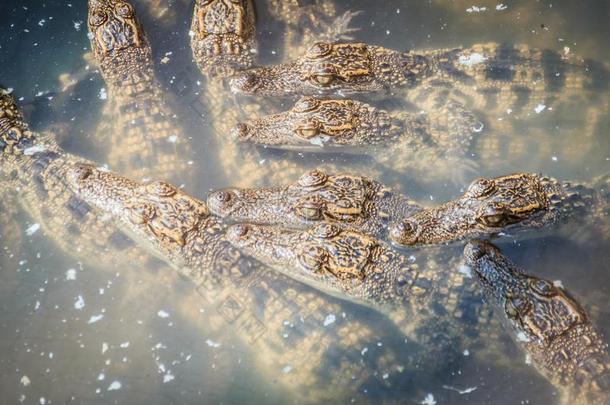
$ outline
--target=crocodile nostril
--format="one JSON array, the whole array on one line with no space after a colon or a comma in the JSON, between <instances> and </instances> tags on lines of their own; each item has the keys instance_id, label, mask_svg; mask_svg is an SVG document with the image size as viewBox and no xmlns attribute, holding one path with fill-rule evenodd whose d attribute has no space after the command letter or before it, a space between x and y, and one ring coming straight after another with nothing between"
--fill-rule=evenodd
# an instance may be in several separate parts
<instances>
[{"instance_id":1,"label":"crocodile nostril","mask_svg":"<svg viewBox=\"0 0 610 405\"><path fill-rule=\"evenodd\" d=\"M249 230L249 226L246 224L237 224L229 227L227 231L227 235L230 241L236 241L245 236L246 236Z\"/></svg>"},{"instance_id":2,"label":"crocodile nostril","mask_svg":"<svg viewBox=\"0 0 610 405\"><path fill-rule=\"evenodd\" d=\"M250 133L248 125L244 123L240 123L236 125L236 126L232 128L231 133L232 137L239 140L243 141L247 140L250 136Z\"/></svg>"}]
</instances>

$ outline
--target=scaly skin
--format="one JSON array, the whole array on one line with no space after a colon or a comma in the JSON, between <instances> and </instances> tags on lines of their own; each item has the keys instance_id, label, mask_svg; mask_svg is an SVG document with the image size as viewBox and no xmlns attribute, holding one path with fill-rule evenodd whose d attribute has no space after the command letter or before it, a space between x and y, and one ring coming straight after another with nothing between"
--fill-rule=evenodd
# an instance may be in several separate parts
<instances>
[{"instance_id":1,"label":"scaly skin","mask_svg":"<svg viewBox=\"0 0 610 405\"><path fill-rule=\"evenodd\" d=\"M378 162L400 173L408 172L415 177L425 177L427 181L439 178L452 177L455 182L462 181L466 174L473 171L477 166L468 156L474 136L484 126L472 114L464 110L460 104L439 99L428 113L397 113L395 119L387 112L356 100L346 99L322 99L302 96L290 110L284 112L257 118L238 124L232 131L233 137L241 142L282 149L317 152L351 152L372 154ZM430 171L431 165L437 169Z\"/></svg>"},{"instance_id":2,"label":"scaly skin","mask_svg":"<svg viewBox=\"0 0 610 405\"><path fill-rule=\"evenodd\" d=\"M41 225L41 230L53 240L63 251L75 256L86 264L99 265L99 256L120 250L119 260L125 260L124 265L138 261L143 261L148 256L132 242L124 233L113 227L106 224L92 212L91 207L71 192L66 183L66 172L73 164L87 160L61 151L51 136L43 136L34 132L29 129L12 97L0 91L0 148L2 152L0 170L0 183L3 193L15 196L14 200L30 218L32 224L37 223Z\"/></svg>"},{"instance_id":3,"label":"scaly skin","mask_svg":"<svg viewBox=\"0 0 610 405\"><path fill-rule=\"evenodd\" d=\"M197 289L211 308L207 312L211 328L231 327L240 338L253 345L261 371L269 378L277 379L291 389L291 393L310 402L326 399L347 399L375 381L374 373L392 368L398 359L413 363L389 345L381 356L363 360L360 350L379 335L371 325L347 318L339 320L337 328L324 327L326 314L340 314L347 310L344 306L275 271L269 270L247 260L227 240L219 218L209 214L206 205L163 181L144 184L86 165L79 165L67 174L68 181L80 197L120 223L121 227L145 243L175 266L179 272L197 284ZM418 327L412 320L412 314L404 309L395 315L408 321L410 338L443 339L435 349L459 353L456 342L461 335L439 325L433 333L427 330L425 321ZM427 296L432 290L432 283L427 281L422 273L414 283L421 296ZM461 309L449 296L442 314L458 319ZM447 283L464 289L468 284L447 276ZM443 370L451 359L443 352ZM288 365L292 368L289 373L277 373ZM448 295L448 291L435 285L434 289ZM438 270L430 266L430 275L434 277ZM424 360L428 368L421 375L433 368Z\"/></svg>"},{"instance_id":4,"label":"scaly skin","mask_svg":"<svg viewBox=\"0 0 610 405\"><path fill-rule=\"evenodd\" d=\"M108 89L108 101L102 113L101 123L96 135L100 144L108 144L107 157L109 165L114 169L137 178L163 178L189 183L191 171L188 162L188 142L167 102L167 94L155 77L150 45L131 5L125 1L109 0L89 0L88 24L92 50Z\"/></svg>"},{"instance_id":5,"label":"scaly skin","mask_svg":"<svg viewBox=\"0 0 610 405\"><path fill-rule=\"evenodd\" d=\"M527 173L519 173L495 178L480 178L473 181L462 196L436 207L424 209L390 227L389 234L391 239L401 245L437 244L450 242L465 238L490 236L502 232L539 228L549 226L580 214L606 221L608 217L607 177L598 182L603 187L598 190L581 185L559 181L551 177Z\"/></svg>"},{"instance_id":6,"label":"scaly skin","mask_svg":"<svg viewBox=\"0 0 610 405\"><path fill-rule=\"evenodd\" d=\"M297 182L285 187L261 188L230 188L212 192L208 197L208 204L210 211L219 216L237 222L248 222L260 224L279 224L289 227L301 227L324 221L347 225L362 232L377 236L383 235L389 224L421 209L417 204L378 182L365 177L349 175L329 175L319 169L303 174Z\"/></svg>"},{"instance_id":7,"label":"scaly skin","mask_svg":"<svg viewBox=\"0 0 610 405\"><path fill-rule=\"evenodd\" d=\"M544 375L564 394L563 404L607 404L610 397L610 356L607 350L607 344L596 330L579 303L562 288L547 280L526 274L500 252L498 248L486 242L472 241L465 247L464 254L466 264L473 269L488 300L496 306L500 315L508 324L517 337L518 344L530 355L535 366Z\"/></svg>"}]
</instances>

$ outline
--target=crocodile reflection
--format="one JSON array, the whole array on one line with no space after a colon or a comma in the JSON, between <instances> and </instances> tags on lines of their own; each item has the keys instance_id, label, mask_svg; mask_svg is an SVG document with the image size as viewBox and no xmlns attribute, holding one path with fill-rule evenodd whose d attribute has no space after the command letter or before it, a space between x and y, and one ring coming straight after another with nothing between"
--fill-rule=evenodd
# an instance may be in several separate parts
<instances>
[{"instance_id":1,"label":"crocodile reflection","mask_svg":"<svg viewBox=\"0 0 610 405\"><path fill-rule=\"evenodd\" d=\"M580 304L561 287L547 280L526 274L513 263L494 246L483 241L471 241L464 250L464 257L467 265L473 269L481 287L490 302L498 309L498 313L517 337L518 342L531 357L534 364L564 394L563 403L606 404L610 395L610 356L607 351L607 345L592 324Z\"/></svg>"}]
</instances>

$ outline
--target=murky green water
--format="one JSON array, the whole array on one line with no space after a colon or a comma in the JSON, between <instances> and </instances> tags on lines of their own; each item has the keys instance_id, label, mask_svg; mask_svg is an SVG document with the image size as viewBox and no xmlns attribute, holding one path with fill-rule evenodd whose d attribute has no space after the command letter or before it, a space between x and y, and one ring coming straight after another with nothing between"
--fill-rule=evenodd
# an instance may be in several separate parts
<instances>
[{"instance_id":1,"label":"murky green water","mask_svg":"<svg viewBox=\"0 0 610 405\"><path fill-rule=\"evenodd\" d=\"M120 253L110 249L98 258L81 257L77 251L58 249L54 238L35 226L23 212L11 213L2 205L0 227L2 255L0 277L0 390L3 403L186 403L282 403L306 400L298 385L301 371L288 364L273 370L261 369L260 356L267 356L257 341L244 340L230 328L209 324L215 305L201 297L189 281L180 279L166 264L121 266ZM363 10L353 21L355 39L396 49L443 48L487 42L522 43L609 63L610 5L604 0L586 2L560 1L471 2L434 0L374 2L355 0L339 2L339 9ZM42 130L54 124L69 124L61 145L70 152L105 163L96 144L95 129L105 100L99 95L104 83L83 55L89 51L86 2L24 1L0 4L0 85L13 89L34 129ZM324 298L343 309L337 317L361 322L374 331L367 346L354 347L355 358L397 352L396 359L375 372L368 383L354 388L355 401L454 404L545 404L558 402L558 392L531 367L503 329L481 333L463 337L460 357L422 383L416 377L427 372L400 331L374 311ZM210 189L236 184L256 186L247 179L226 177L220 162L231 157L219 149L198 83L202 79L191 60L188 34L192 5L180 0L161 0L153 11L149 1L133 2L153 48L158 76L176 101L175 109L194 145L189 158L200 175L184 188L191 194L203 198ZM610 170L610 111L601 111L602 120L588 132L586 120L575 111L545 112L524 124L521 132L498 137L507 155L491 164L481 163L481 177L520 171L542 172L563 179L587 181ZM590 241L583 229L543 231L515 241L510 237L498 241L504 252L531 273L561 282L581 301L604 336L610 336L610 264L608 240ZM383 168L379 178L428 205L459 195L462 185L445 182L431 183L405 172L398 180ZM272 63L290 56L277 52L286 32L265 11L266 1L257 1L260 63ZM330 159L338 166L369 162L364 158L303 155L293 164L311 167ZM543 149L532 126L550 134ZM260 160L282 158L282 153L262 150ZM268 355L281 356L291 345L284 345ZM447 247L448 255L460 255L461 246ZM464 298L465 305L479 305L477 296ZM323 308L316 308L324 322L330 314ZM371 102L393 104L376 96ZM426 251L417 250L406 254L426 255ZM306 334L308 326L299 327Z\"/></svg>"}]
</instances>

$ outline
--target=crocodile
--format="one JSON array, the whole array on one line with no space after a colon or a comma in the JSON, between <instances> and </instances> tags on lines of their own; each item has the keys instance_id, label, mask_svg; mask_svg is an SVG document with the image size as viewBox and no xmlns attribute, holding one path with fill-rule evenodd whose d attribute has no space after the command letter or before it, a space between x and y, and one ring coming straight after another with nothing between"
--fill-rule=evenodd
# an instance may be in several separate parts
<instances>
[{"instance_id":1,"label":"crocodile","mask_svg":"<svg viewBox=\"0 0 610 405\"><path fill-rule=\"evenodd\" d=\"M391 114L384 110L354 99L320 98L306 96L301 98L287 111L267 116L254 118L236 125L232 130L232 136L240 142L273 148L314 152L340 152L372 154L377 162L399 173L408 173L415 177L426 177L427 181L450 178L458 184L469 173L474 171L477 165L468 155L476 134L483 128L483 124L460 104L439 99L428 113L418 112L404 112ZM431 172L430 165L439 168Z\"/></svg>"},{"instance_id":2,"label":"crocodile","mask_svg":"<svg viewBox=\"0 0 610 405\"><path fill-rule=\"evenodd\" d=\"M108 164L114 169L137 178L157 178L162 177L188 184L193 172L189 164L189 143L167 101L168 95L155 76L151 47L131 4L121 0L88 0L88 25L92 51L107 88L107 101L102 112L100 124L95 136L98 144L109 145L106 152Z\"/></svg>"},{"instance_id":3,"label":"crocodile","mask_svg":"<svg viewBox=\"0 0 610 405\"><path fill-rule=\"evenodd\" d=\"M99 265L98 257L103 254L108 256L114 251L121 251L119 264L129 265L135 261L146 262L147 254L133 243L124 233L108 225L92 212L91 207L71 192L66 182L66 173L69 167L78 162L89 162L82 158L65 152L59 148L52 133L38 133L31 130L25 121L14 99L5 91L0 91L0 148L2 152L0 164L0 188L2 192L3 205L9 205L13 214L17 205L28 216L32 226L40 227L45 234L50 236L62 251L75 255L86 264L94 266Z\"/></svg>"},{"instance_id":4,"label":"crocodile","mask_svg":"<svg viewBox=\"0 0 610 405\"><path fill-rule=\"evenodd\" d=\"M330 175L320 169L304 173L296 182L284 187L254 188L228 188L214 191L209 194L207 201L210 211L226 220L237 222L251 222L261 224L280 224L287 227L302 227L323 222L331 222L344 225L379 238L384 235L388 225L418 211L422 208L413 201L378 182L367 177L345 174Z\"/></svg>"},{"instance_id":5,"label":"crocodile","mask_svg":"<svg viewBox=\"0 0 610 405\"><path fill-rule=\"evenodd\" d=\"M83 199L120 224L121 228L164 258L182 274L198 285L198 290L215 310L210 312L212 325L226 319L241 338L252 343L265 374L291 364L291 374L281 376L282 381L289 384L294 395L305 394L308 401L342 397L346 391L353 393L372 383L373 376L381 368L391 369L397 360L413 364L413 360L406 360L404 349L387 347L384 355L362 364L360 349L377 334L371 324L353 320L349 315L340 320L323 314L340 314L348 310L343 302L338 302L300 282L250 260L231 244L230 240L235 228L227 233L219 218L209 213L205 203L164 182L141 183L88 165L79 165L67 175L72 188ZM451 272L445 277L438 277L440 268L448 265L427 258L426 271L417 271L417 259L402 263L414 272L397 276L396 287L421 298L444 296L446 305L429 305L416 314L404 307L391 313L390 318L408 337L408 341L422 345L423 359L419 366L427 369L418 371L418 376L423 376L437 365L443 370L461 355L460 342L469 326L460 322L461 318L490 319L476 310L481 306L471 307L465 303L472 284L465 281L465 275L459 272ZM439 318L432 331L424 310ZM340 325L337 336L334 328L326 328L325 324L338 321ZM462 292L463 302L455 297ZM382 293L386 298L393 299L391 294ZM346 261L351 256L348 247ZM359 233L358 238L368 238Z\"/></svg>"},{"instance_id":6,"label":"crocodile","mask_svg":"<svg viewBox=\"0 0 610 405\"><path fill-rule=\"evenodd\" d=\"M483 163L506 162L506 155L520 162L536 148L539 156L552 156L554 149L566 150L566 157L573 161L586 157L592 150L584 148L566 148L572 138L569 134L573 127L587 137L598 136L598 128L607 120L610 101L607 96L610 69L601 63L580 59L572 54L559 54L552 51L532 49L527 46L490 43L461 48L402 52L359 42L319 42L310 47L304 55L289 62L271 66L251 68L237 73L229 82L234 93L253 96L348 95L354 93L387 91L392 95L401 95L416 111L421 110L428 113L443 110L442 102L448 103L447 110L455 110L458 105L465 114L473 114L484 124L476 127L479 131L484 128L485 136L475 137L476 151ZM567 124L559 128L551 135L541 122L558 124L552 119L564 120ZM394 158L388 162L401 168L402 159ZM461 144L459 131L448 138ZM466 133L464 143L472 142L472 134ZM468 129L468 120L461 126Z\"/></svg>"},{"instance_id":7,"label":"crocodile","mask_svg":"<svg viewBox=\"0 0 610 405\"><path fill-rule=\"evenodd\" d=\"M438 206L421 210L389 227L389 237L398 244L407 246L446 243L466 238L483 237L505 232L514 232L545 227L564 222L576 216L581 223L584 218L590 218L592 227L607 229L609 200L608 195L610 176L603 176L595 180L592 185L588 185L558 180L552 177L530 173L516 173L494 178L479 178L473 181L462 195Z\"/></svg>"},{"instance_id":8,"label":"crocodile","mask_svg":"<svg viewBox=\"0 0 610 405\"><path fill-rule=\"evenodd\" d=\"M530 356L535 367L544 375L563 393L562 403L602 404L607 404L610 397L610 357L607 343L598 332L578 301L559 285L548 280L527 274L501 253L499 249L490 243L476 240L468 243L464 250L465 263L473 270L488 301L496 307L498 314L517 338L518 345Z\"/></svg>"}]
</instances>

